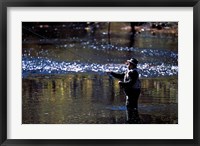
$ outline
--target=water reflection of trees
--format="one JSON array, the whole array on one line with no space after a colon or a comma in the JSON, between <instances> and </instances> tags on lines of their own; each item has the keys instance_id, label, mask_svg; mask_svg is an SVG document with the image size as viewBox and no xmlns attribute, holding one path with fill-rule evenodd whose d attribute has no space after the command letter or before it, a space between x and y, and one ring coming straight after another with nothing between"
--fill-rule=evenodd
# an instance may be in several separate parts
<instances>
[{"instance_id":1,"label":"water reflection of trees","mask_svg":"<svg viewBox=\"0 0 200 146\"><path fill-rule=\"evenodd\" d=\"M157 78L158 79L146 79L142 80L142 84L143 88L142 90L143 98L140 99L144 102L149 102L149 100L152 100L152 102L161 103L177 103L178 93L178 82L177 78L165 78L161 79Z\"/></svg>"},{"instance_id":2,"label":"water reflection of trees","mask_svg":"<svg viewBox=\"0 0 200 146\"><path fill-rule=\"evenodd\" d=\"M23 79L23 85L22 89L23 101L22 108L23 106L23 123L73 123L78 122L87 123L94 123L101 119L99 122L108 122L115 123L117 119L117 121L123 121L123 118L125 118L123 111L111 111L104 109L108 106L124 106L124 95L118 84L117 80L115 80L107 76L100 75L74 74L65 75L54 78L55 77L47 78L43 78ZM177 89L177 78L168 78L164 79L142 79L142 93L140 99L140 104L164 103L177 103L178 90Z\"/></svg>"}]
</instances>

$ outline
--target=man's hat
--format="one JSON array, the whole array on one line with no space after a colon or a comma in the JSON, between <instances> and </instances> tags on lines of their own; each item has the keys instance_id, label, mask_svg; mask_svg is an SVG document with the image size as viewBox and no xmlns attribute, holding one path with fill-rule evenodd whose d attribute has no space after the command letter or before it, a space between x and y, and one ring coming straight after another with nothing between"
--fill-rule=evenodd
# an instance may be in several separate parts
<instances>
[{"instance_id":1,"label":"man's hat","mask_svg":"<svg viewBox=\"0 0 200 146\"><path fill-rule=\"evenodd\" d=\"M137 59L133 58L132 58L129 60L126 61L135 65L139 64L138 63Z\"/></svg>"}]
</instances>

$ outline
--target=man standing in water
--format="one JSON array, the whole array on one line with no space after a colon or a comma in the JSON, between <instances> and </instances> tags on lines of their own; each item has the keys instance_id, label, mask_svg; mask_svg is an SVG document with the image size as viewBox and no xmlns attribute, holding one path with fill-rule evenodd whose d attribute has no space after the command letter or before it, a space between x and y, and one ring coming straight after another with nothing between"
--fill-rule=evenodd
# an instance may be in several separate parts
<instances>
[{"instance_id":1,"label":"man standing in water","mask_svg":"<svg viewBox=\"0 0 200 146\"><path fill-rule=\"evenodd\" d=\"M124 90L126 97L127 117L127 122L130 123L137 123L139 122L138 107L138 100L141 90L141 84L139 78L139 74L137 68L138 61L134 58L129 59L131 60L127 60L128 69L125 73L121 74L112 72L110 74L114 77L120 79L119 84Z\"/></svg>"}]
</instances>

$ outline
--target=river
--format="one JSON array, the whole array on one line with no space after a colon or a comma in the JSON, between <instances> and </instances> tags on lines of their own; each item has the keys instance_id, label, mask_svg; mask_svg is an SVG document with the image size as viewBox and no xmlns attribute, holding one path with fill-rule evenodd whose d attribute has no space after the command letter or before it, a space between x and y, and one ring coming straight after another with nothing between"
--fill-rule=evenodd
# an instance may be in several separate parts
<instances>
[{"instance_id":1,"label":"river","mask_svg":"<svg viewBox=\"0 0 200 146\"><path fill-rule=\"evenodd\" d=\"M138 58L139 62L138 67L142 84L142 89L139 101L138 115L140 124L178 124L178 37L171 33L166 33L159 31L152 33L147 24L142 26L139 32L133 38L130 33L129 23L111 23L111 31L109 37L108 32L107 23L99 23L95 24L95 28L92 26L86 26L81 24L71 23L42 23L38 24L37 23L23 23L22 50L22 123L25 124L126 124L126 114L125 99L123 91L119 86L117 80L107 74L108 71L121 72L127 71L124 62L132 57Z\"/></svg>"}]
</instances>

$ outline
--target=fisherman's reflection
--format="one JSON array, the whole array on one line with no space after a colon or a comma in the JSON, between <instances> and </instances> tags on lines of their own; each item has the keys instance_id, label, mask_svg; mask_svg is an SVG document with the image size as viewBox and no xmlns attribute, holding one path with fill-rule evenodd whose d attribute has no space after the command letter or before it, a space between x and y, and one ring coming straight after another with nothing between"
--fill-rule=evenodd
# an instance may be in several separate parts
<instances>
[{"instance_id":1,"label":"fisherman's reflection","mask_svg":"<svg viewBox=\"0 0 200 146\"><path fill-rule=\"evenodd\" d=\"M134 34L131 34L129 40L130 40L129 45L129 47L134 47L135 43L135 38Z\"/></svg>"}]
</instances>

